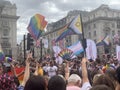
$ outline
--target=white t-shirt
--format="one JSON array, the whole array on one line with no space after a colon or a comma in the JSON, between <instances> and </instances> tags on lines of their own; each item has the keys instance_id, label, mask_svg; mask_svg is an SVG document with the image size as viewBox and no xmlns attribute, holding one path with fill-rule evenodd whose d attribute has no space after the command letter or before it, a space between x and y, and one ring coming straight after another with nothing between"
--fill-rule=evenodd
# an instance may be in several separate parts
<instances>
[{"instance_id":1,"label":"white t-shirt","mask_svg":"<svg viewBox=\"0 0 120 90\"><path fill-rule=\"evenodd\" d=\"M51 67L50 65L47 69L47 70L49 77L51 77L55 75L56 75L57 69L59 69L55 66Z\"/></svg>"},{"instance_id":2,"label":"white t-shirt","mask_svg":"<svg viewBox=\"0 0 120 90\"><path fill-rule=\"evenodd\" d=\"M43 69L46 73L47 71L48 66L43 66Z\"/></svg>"},{"instance_id":3,"label":"white t-shirt","mask_svg":"<svg viewBox=\"0 0 120 90\"><path fill-rule=\"evenodd\" d=\"M81 90L90 90L91 86L89 82L85 82L82 86Z\"/></svg>"}]
</instances>

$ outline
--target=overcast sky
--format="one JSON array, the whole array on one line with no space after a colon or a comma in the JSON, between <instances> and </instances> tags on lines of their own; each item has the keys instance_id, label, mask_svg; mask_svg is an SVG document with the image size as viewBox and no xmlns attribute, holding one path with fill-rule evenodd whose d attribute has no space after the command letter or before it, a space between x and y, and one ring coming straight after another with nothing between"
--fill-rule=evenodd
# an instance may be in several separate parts
<instances>
[{"instance_id":1,"label":"overcast sky","mask_svg":"<svg viewBox=\"0 0 120 90\"><path fill-rule=\"evenodd\" d=\"M23 38L23 35L27 33L27 29L26 28L28 25L30 19L34 14L39 13L46 17L46 19L48 22L48 23L57 21L58 20L66 16L68 11L73 10L82 10L89 11L99 7L102 4L106 4L110 6L108 7L115 9L119 9L120 11L120 1L118 0L9 0L10 2L14 4L15 3L17 7L17 15L20 16L20 17L17 23L17 39L19 43Z\"/></svg>"}]
</instances>

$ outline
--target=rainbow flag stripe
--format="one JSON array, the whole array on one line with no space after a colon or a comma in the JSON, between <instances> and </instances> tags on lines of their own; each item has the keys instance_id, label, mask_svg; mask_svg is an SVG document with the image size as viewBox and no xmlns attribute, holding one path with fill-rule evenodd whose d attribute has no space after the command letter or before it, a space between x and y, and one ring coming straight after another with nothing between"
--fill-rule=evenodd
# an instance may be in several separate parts
<instances>
[{"instance_id":1,"label":"rainbow flag stripe","mask_svg":"<svg viewBox=\"0 0 120 90\"><path fill-rule=\"evenodd\" d=\"M45 26L47 25L47 21L45 21L45 17L39 14L35 14L32 18L31 16L30 22L27 28L33 38L33 39L37 40L44 30Z\"/></svg>"}]
</instances>

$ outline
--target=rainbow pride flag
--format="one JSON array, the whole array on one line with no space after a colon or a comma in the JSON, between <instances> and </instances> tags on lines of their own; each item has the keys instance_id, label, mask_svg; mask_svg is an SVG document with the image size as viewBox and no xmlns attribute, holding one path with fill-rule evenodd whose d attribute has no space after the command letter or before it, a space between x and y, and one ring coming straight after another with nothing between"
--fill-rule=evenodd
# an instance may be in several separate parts
<instances>
[{"instance_id":1,"label":"rainbow pride flag","mask_svg":"<svg viewBox=\"0 0 120 90\"><path fill-rule=\"evenodd\" d=\"M103 42L107 45L111 44L110 43L110 39L109 35L106 35L104 39L103 38Z\"/></svg>"},{"instance_id":2,"label":"rainbow pride flag","mask_svg":"<svg viewBox=\"0 0 120 90\"><path fill-rule=\"evenodd\" d=\"M69 24L69 28L73 30L76 34L82 34L82 24L81 20L80 15L77 15L72 21L70 25Z\"/></svg>"},{"instance_id":3,"label":"rainbow pride flag","mask_svg":"<svg viewBox=\"0 0 120 90\"><path fill-rule=\"evenodd\" d=\"M60 33L59 37L57 38L55 42L57 42L61 40L67 36L70 35L76 35L74 34L82 35L82 24L81 20L80 15L76 15L78 16L74 16L76 17L74 18L73 19L70 23L66 24L63 28L59 29L61 30L59 31L63 33Z\"/></svg>"},{"instance_id":4,"label":"rainbow pride flag","mask_svg":"<svg viewBox=\"0 0 120 90\"><path fill-rule=\"evenodd\" d=\"M44 30L45 26L46 28L47 22L45 19L45 17L39 14L35 14L32 18L31 16L30 22L27 28L29 32L33 38L33 39L37 40L40 36Z\"/></svg>"},{"instance_id":5,"label":"rainbow pride flag","mask_svg":"<svg viewBox=\"0 0 120 90\"><path fill-rule=\"evenodd\" d=\"M110 39L109 35L106 35L103 40L98 41L96 44L96 46L109 46L110 44Z\"/></svg>"}]
</instances>

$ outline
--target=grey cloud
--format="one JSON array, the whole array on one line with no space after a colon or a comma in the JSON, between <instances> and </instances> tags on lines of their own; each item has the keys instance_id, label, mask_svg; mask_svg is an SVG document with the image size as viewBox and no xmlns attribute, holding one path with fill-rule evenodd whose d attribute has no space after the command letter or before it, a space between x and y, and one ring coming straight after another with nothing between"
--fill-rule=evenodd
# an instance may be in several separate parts
<instances>
[{"instance_id":1,"label":"grey cloud","mask_svg":"<svg viewBox=\"0 0 120 90\"><path fill-rule=\"evenodd\" d=\"M59 0L59 2L56 2L56 0L50 0L52 1L57 5L55 6L63 11L68 10L66 11L76 9L84 10L87 8L85 7L90 8L96 8L102 4L103 4L103 2L100 0L67 0L67 2L65 3L61 2L61 4ZM108 0L104 1L104 4L109 4L108 1L110 0Z\"/></svg>"}]
</instances>

